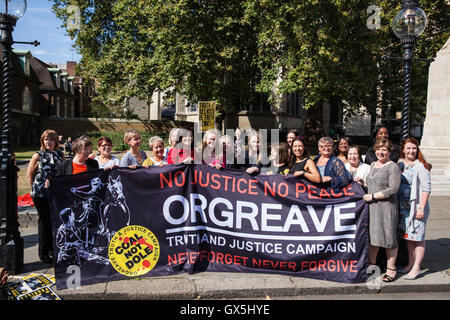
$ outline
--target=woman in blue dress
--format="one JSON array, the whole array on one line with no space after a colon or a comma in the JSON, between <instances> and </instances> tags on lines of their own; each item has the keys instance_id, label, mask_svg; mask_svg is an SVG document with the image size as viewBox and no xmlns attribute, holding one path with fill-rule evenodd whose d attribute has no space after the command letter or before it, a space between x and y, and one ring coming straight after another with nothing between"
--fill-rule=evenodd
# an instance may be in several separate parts
<instances>
[{"instance_id":1,"label":"woman in blue dress","mask_svg":"<svg viewBox=\"0 0 450 320\"><path fill-rule=\"evenodd\" d=\"M400 216L400 227L404 232L403 238L406 240L408 251L408 265L398 272L408 273L403 279L411 280L415 279L422 274L421 265L425 251L425 232L426 222L430 212L428 200L431 192L431 184L430 173L431 165L426 162L419 148L419 144L417 140L413 138L408 138L403 140L400 154L400 158L398 162L399 167L402 172L402 178L398 196L399 196Z\"/></svg>"}]
</instances>

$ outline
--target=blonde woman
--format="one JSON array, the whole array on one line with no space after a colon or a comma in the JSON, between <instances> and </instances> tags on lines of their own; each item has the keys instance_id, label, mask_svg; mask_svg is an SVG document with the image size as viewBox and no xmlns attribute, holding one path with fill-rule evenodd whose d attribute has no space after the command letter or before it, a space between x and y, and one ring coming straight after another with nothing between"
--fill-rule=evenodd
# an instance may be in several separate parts
<instances>
[{"instance_id":1,"label":"blonde woman","mask_svg":"<svg viewBox=\"0 0 450 320\"><path fill-rule=\"evenodd\" d=\"M216 129L210 129L205 132L203 137L202 150L202 155L203 163L210 166L215 167L219 169L225 166L218 154L216 154L216 147L221 149L222 147L216 146L222 134Z\"/></svg>"},{"instance_id":2,"label":"blonde woman","mask_svg":"<svg viewBox=\"0 0 450 320\"><path fill-rule=\"evenodd\" d=\"M167 160L167 158L171 149L176 145L178 136L178 131L181 129L179 128L172 128L169 134L168 140L169 146L167 146L164 150L164 156Z\"/></svg>"},{"instance_id":3,"label":"blonde woman","mask_svg":"<svg viewBox=\"0 0 450 320\"><path fill-rule=\"evenodd\" d=\"M262 157L261 148L261 135L256 131L251 131L248 137L248 151L245 152L244 164L242 166L246 173L251 175L260 173L260 171L264 164L270 164L270 160Z\"/></svg>"},{"instance_id":4,"label":"blonde woman","mask_svg":"<svg viewBox=\"0 0 450 320\"><path fill-rule=\"evenodd\" d=\"M170 151L168 155L167 160L168 164L179 164L183 163L185 164L189 164L193 163L194 159L194 146L193 135L191 129L187 128L181 128L177 132L176 144Z\"/></svg>"},{"instance_id":5,"label":"blonde woman","mask_svg":"<svg viewBox=\"0 0 450 320\"><path fill-rule=\"evenodd\" d=\"M134 129L128 129L124 135L124 141L130 148L127 153L124 154L120 162L120 167L124 167L135 168L142 165L147 158L146 153L140 149L141 143L140 133Z\"/></svg>"}]
</instances>

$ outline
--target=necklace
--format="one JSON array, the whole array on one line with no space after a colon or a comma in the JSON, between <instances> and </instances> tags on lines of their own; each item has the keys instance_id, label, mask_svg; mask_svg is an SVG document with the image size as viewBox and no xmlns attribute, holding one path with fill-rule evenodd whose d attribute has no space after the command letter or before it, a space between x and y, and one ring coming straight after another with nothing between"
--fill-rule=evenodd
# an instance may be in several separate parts
<instances>
[{"instance_id":1,"label":"necklace","mask_svg":"<svg viewBox=\"0 0 450 320\"><path fill-rule=\"evenodd\" d=\"M385 166L386 164L390 162L391 161L388 161L385 163L381 165L383 166L379 167L375 167L375 165L371 168L369 176L371 179L375 178L378 174ZM373 172L374 170L372 169L380 169L378 170L377 171L373 176ZM374 164L380 164L380 162L378 161Z\"/></svg>"}]
</instances>

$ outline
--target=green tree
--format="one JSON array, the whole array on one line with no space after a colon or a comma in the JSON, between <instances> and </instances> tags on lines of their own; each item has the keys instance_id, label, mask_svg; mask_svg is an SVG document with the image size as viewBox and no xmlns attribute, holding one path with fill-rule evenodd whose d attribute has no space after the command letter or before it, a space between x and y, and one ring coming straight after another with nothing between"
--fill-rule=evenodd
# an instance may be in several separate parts
<instances>
[{"instance_id":1,"label":"green tree","mask_svg":"<svg viewBox=\"0 0 450 320\"><path fill-rule=\"evenodd\" d=\"M269 98L275 86L279 93L301 92L306 109L327 101L336 101L351 112L363 106L373 115L377 106L394 113L401 105L402 70L400 62L381 60L382 55L401 56L401 46L389 26L402 2L382 0L375 3L367 0L243 0L95 0L53 0L55 12L67 29L70 15L67 10L69 4L80 7L80 28L67 31L75 40L75 45L82 57L79 69L83 76L96 79L98 100L105 105L121 106L133 95L150 101L154 89L173 89L197 100L210 99L217 100L220 109L233 113L239 105L244 108L255 102L259 93ZM431 57L444 44L449 35L448 5L442 0L421 0L421 6L428 15L430 22L425 32L419 39L415 52L418 57ZM423 114L426 100L427 66L422 63L413 63L412 107L415 112ZM381 28L374 30L367 29L368 8L373 3L381 8Z\"/></svg>"},{"instance_id":2,"label":"green tree","mask_svg":"<svg viewBox=\"0 0 450 320\"><path fill-rule=\"evenodd\" d=\"M244 11L239 1L201 1L155 0L137 1L129 0L107 1L81 1L55 0L53 9L66 27L69 16L67 9L69 5L79 5L81 14L81 28L69 31L82 57L79 70L84 76L96 78L98 97L103 103L120 105L133 95L150 101L154 89L172 89L198 99L214 99L231 111L239 102L239 97L251 99L258 77L258 69L252 63L255 54L256 42L252 27L241 22Z\"/></svg>"}]
</instances>

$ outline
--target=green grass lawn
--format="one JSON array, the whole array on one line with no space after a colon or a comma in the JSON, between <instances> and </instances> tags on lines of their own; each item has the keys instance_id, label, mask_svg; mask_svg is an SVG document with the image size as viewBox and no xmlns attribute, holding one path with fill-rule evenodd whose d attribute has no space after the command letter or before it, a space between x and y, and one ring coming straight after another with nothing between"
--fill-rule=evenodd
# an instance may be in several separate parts
<instances>
[{"instance_id":1,"label":"green grass lawn","mask_svg":"<svg viewBox=\"0 0 450 320\"><path fill-rule=\"evenodd\" d=\"M24 160L31 159L32 155L39 150L40 147L38 146L22 146L20 147L15 147L14 150L16 157L17 160Z\"/></svg>"}]
</instances>

